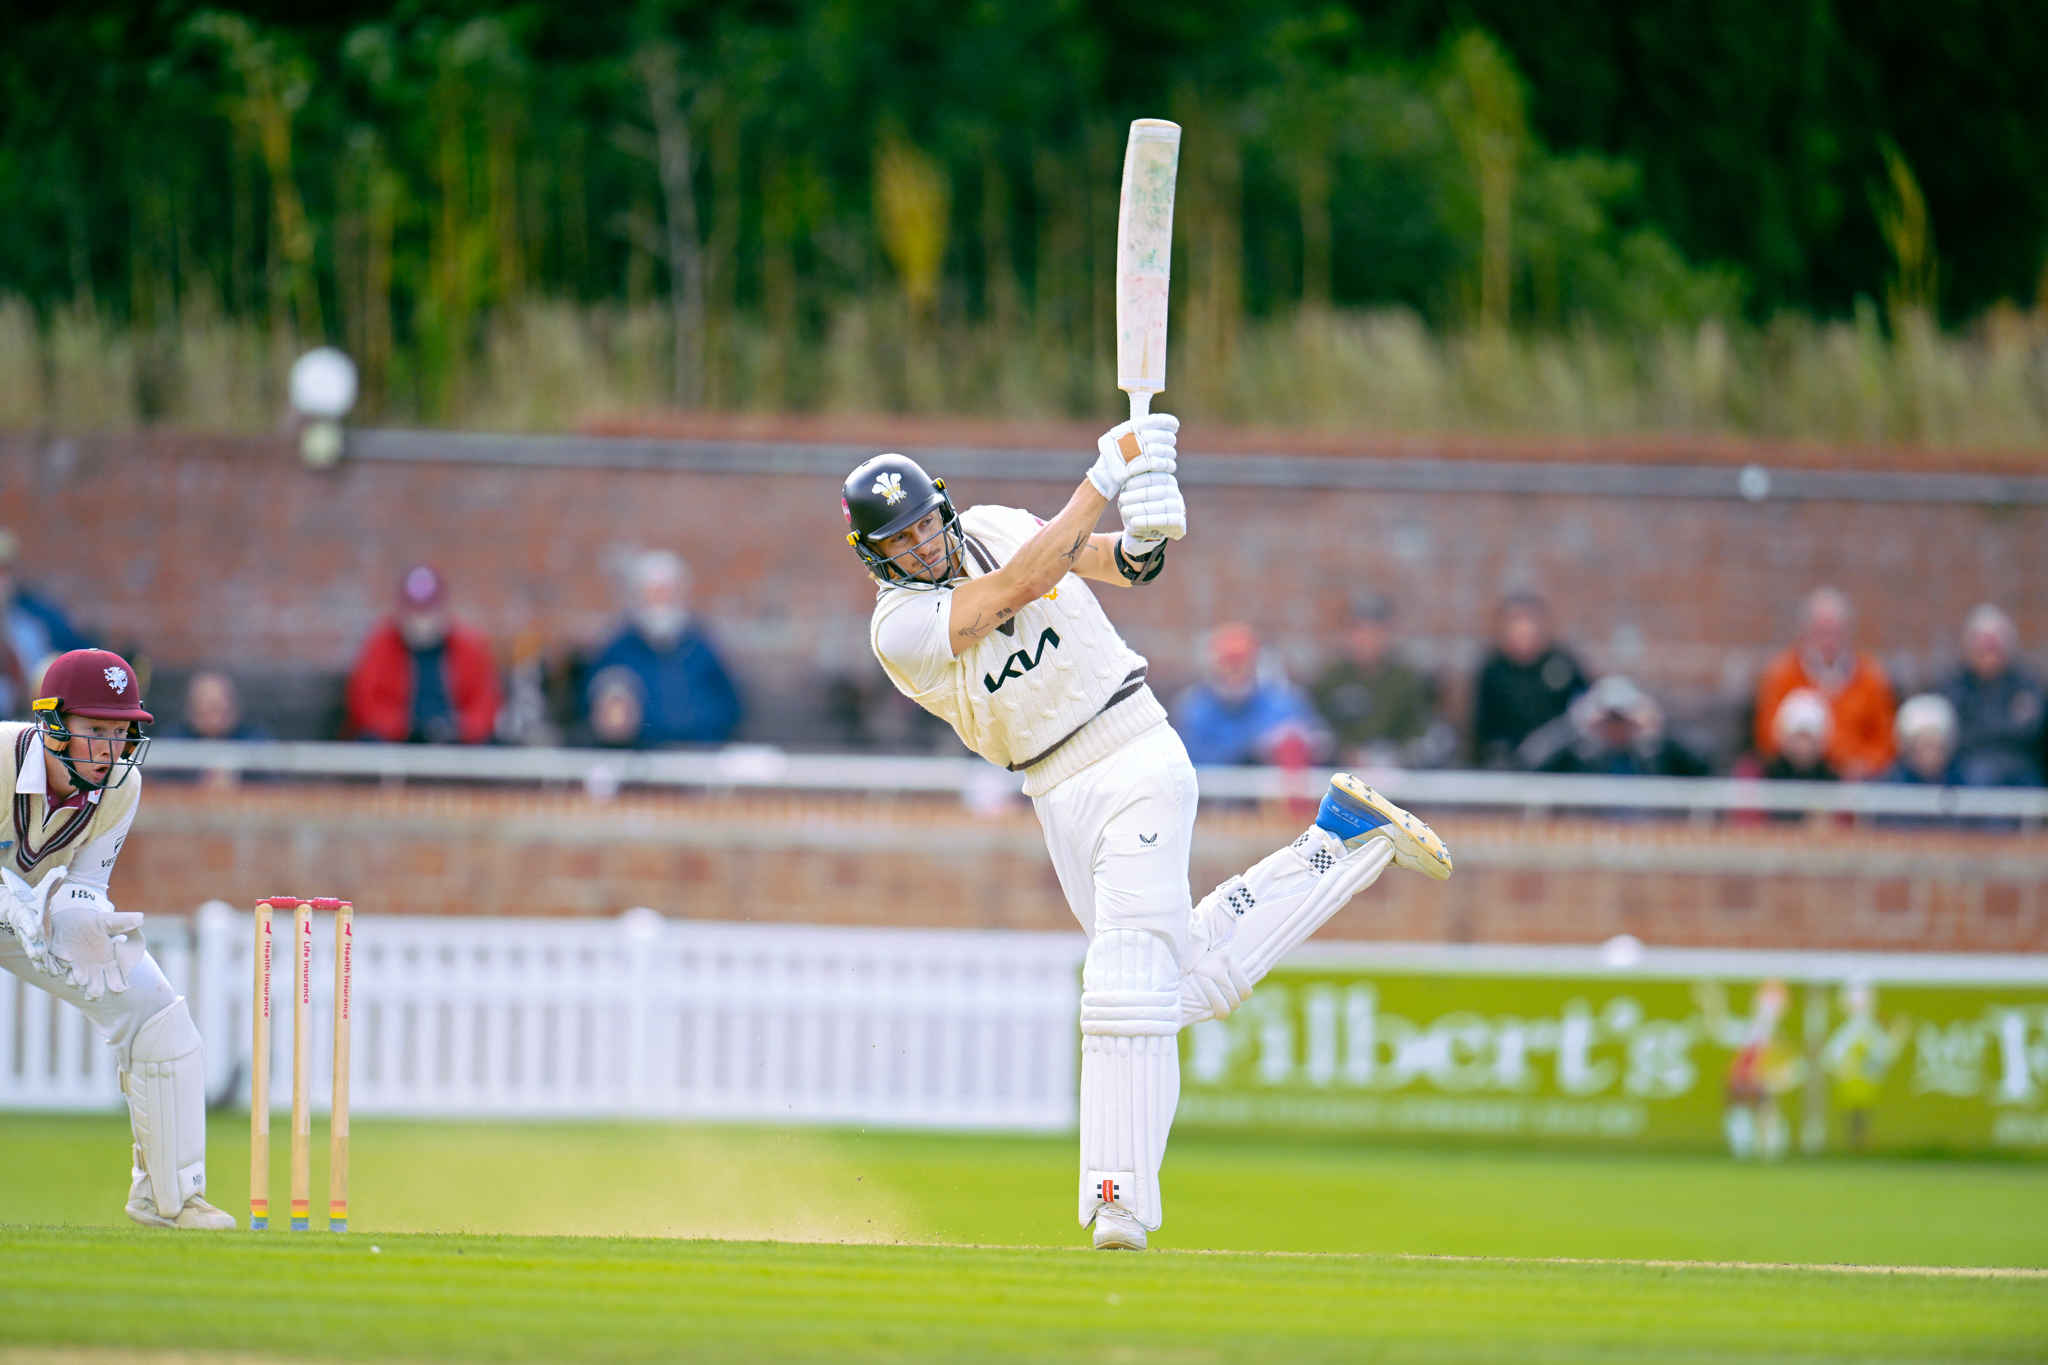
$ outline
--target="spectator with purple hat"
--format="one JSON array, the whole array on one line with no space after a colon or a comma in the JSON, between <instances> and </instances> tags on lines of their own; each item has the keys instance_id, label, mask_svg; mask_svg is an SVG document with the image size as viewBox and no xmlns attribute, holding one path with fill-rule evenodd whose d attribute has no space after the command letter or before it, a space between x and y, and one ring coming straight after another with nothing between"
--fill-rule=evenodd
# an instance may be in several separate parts
<instances>
[{"instance_id":1,"label":"spectator with purple hat","mask_svg":"<svg viewBox=\"0 0 2048 1365\"><path fill-rule=\"evenodd\" d=\"M496 664L485 636L449 613L445 578L431 566L417 564L400 579L394 611L372 629L347 682L344 737L403 742L480 744L490 740L501 700Z\"/></svg>"}]
</instances>

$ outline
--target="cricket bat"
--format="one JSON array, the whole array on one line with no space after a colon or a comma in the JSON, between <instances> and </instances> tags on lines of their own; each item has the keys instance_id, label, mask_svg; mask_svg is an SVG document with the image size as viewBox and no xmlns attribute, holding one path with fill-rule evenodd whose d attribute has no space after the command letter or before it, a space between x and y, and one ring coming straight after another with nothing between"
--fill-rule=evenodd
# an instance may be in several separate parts
<instances>
[{"instance_id":1,"label":"cricket bat","mask_svg":"<svg viewBox=\"0 0 2048 1365\"><path fill-rule=\"evenodd\" d=\"M1131 124L1124 163L1119 212L1116 279L1117 385L1128 394L1132 419L1147 415L1152 396L1165 387L1172 222L1181 127L1161 119L1138 119ZM1134 440L1126 460L1136 452Z\"/></svg>"}]
</instances>

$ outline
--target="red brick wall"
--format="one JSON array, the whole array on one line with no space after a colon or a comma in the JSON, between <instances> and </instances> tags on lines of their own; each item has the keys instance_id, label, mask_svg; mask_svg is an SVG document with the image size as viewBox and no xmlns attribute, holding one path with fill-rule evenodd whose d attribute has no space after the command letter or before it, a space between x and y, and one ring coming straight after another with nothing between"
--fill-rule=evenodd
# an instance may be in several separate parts
<instances>
[{"instance_id":1,"label":"red brick wall","mask_svg":"<svg viewBox=\"0 0 2048 1365\"><path fill-rule=\"evenodd\" d=\"M123 908L178 915L215 896L242 906L265 894L347 895L367 914L611 915L638 904L678 917L793 922L1060 930L1073 926L1034 821L1026 812L986 819L945 801L723 799L644 795L601 804L579 794L279 786L220 791L152 784L111 889ZM1447 884L1394 869L1327 927L1325 936L1376 940L1587 943L1630 932L1651 945L1941 951L2048 951L2048 837L1791 826L1725 827L1455 817L1436 821L1461 861ZM1198 821L1193 876L1197 896L1298 834L1299 815L1214 811Z\"/></svg>"},{"instance_id":2,"label":"red brick wall","mask_svg":"<svg viewBox=\"0 0 2048 1365\"><path fill-rule=\"evenodd\" d=\"M864 671L869 588L844 544L830 481L633 471L358 463L324 475L303 469L283 442L153 435L70 439L0 437L0 518L23 539L26 576L114 641L143 647L163 666L344 668L405 564L426 557L449 571L459 611L480 623L501 646L564 650L596 640L615 606L604 563L631 547L673 546L696 566L700 606L754 685L770 687L847 661ZM1690 706L1741 695L1758 663L1790 635L1800 593L1822 580L1842 585L1862 607L1861 638L1910 674L1945 658L1963 613L1983 598L2007 604L2031 646L2048 633L2048 509L1805 502L1288 491L1190 489L1191 531L1159 585L1113 594L1112 610L1168 694L1192 676L1198 632L1227 618L1255 619L1303 672L1324 652L1327 631L1354 590L1371 585L1401 603L1401 627L1424 659L1461 672L1478 656L1493 604L1507 589L1538 588L1556 603L1563 632L1598 666L1625 669ZM1009 501L1050 513L1067 491L1047 484L960 483L962 501Z\"/></svg>"}]
</instances>

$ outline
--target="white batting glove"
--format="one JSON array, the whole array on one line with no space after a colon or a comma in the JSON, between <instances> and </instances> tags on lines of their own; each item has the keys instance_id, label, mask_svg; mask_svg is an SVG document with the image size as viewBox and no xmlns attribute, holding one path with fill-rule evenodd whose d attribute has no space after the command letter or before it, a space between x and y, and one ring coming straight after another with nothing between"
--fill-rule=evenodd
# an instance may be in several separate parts
<instances>
[{"instance_id":1,"label":"white batting glove","mask_svg":"<svg viewBox=\"0 0 2048 1365\"><path fill-rule=\"evenodd\" d=\"M1151 543L1138 553L1148 553L1162 539L1179 539L1186 534L1186 509L1175 474L1153 472L1134 475L1127 481L1119 496L1118 503L1124 526L1126 554L1132 553L1132 541Z\"/></svg>"},{"instance_id":2,"label":"white batting glove","mask_svg":"<svg viewBox=\"0 0 2048 1365\"><path fill-rule=\"evenodd\" d=\"M1215 1019L1224 1019L1253 994L1253 986L1229 952L1227 947L1218 947L1204 954L1185 977L1195 986Z\"/></svg>"},{"instance_id":3,"label":"white batting glove","mask_svg":"<svg viewBox=\"0 0 2048 1365\"><path fill-rule=\"evenodd\" d=\"M87 886L68 886L54 898L49 913L49 953L72 985L81 988L88 1002L127 989L128 982L116 956L115 946L129 932L139 929L145 920L141 913L116 912L103 895Z\"/></svg>"},{"instance_id":4,"label":"white batting glove","mask_svg":"<svg viewBox=\"0 0 2048 1365\"><path fill-rule=\"evenodd\" d=\"M49 897L63 882L68 869L59 866L40 885L32 887L10 868L0 868L0 930L11 934L36 969L47 975L62 976L64 971L53 963L48 952L46 908Z\"/></svg>"},{"instance_id":5,"label":"white batting glove","mask_svg":"<svg viewBox=\"0 0 2048 1365\"><path fill-rule=\"evenodd\" d=\"M1128 480L1137 475L1150 472L1174 473L1175 465L1178 419L1170 414L1159 413L1118 424L1098 439L1098 459L1088 472L1087 478L1105 499L1115 501Z\"/></svg>"}]
</instances>

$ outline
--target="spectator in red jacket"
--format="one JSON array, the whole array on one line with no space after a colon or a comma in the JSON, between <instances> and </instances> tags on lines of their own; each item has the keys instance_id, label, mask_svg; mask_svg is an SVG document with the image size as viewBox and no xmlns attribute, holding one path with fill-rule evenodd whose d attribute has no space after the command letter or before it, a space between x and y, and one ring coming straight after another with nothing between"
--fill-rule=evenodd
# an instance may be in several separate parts
<instances>
[{"instance_id":1,"label":"spectator in red jacket","mask_svg":"<svg viewBox=\"0 0 2048 1365\"><path fill-rule=\"evenodd\" d=\"M423 565L410 569L401 580L393 614L378 624L366 641L347 683L345 736L391 742L484 743L491 738L501 699L495 662L483 634L449 615L445 580L434 568Z\"/></svg>"}]
</instances>

